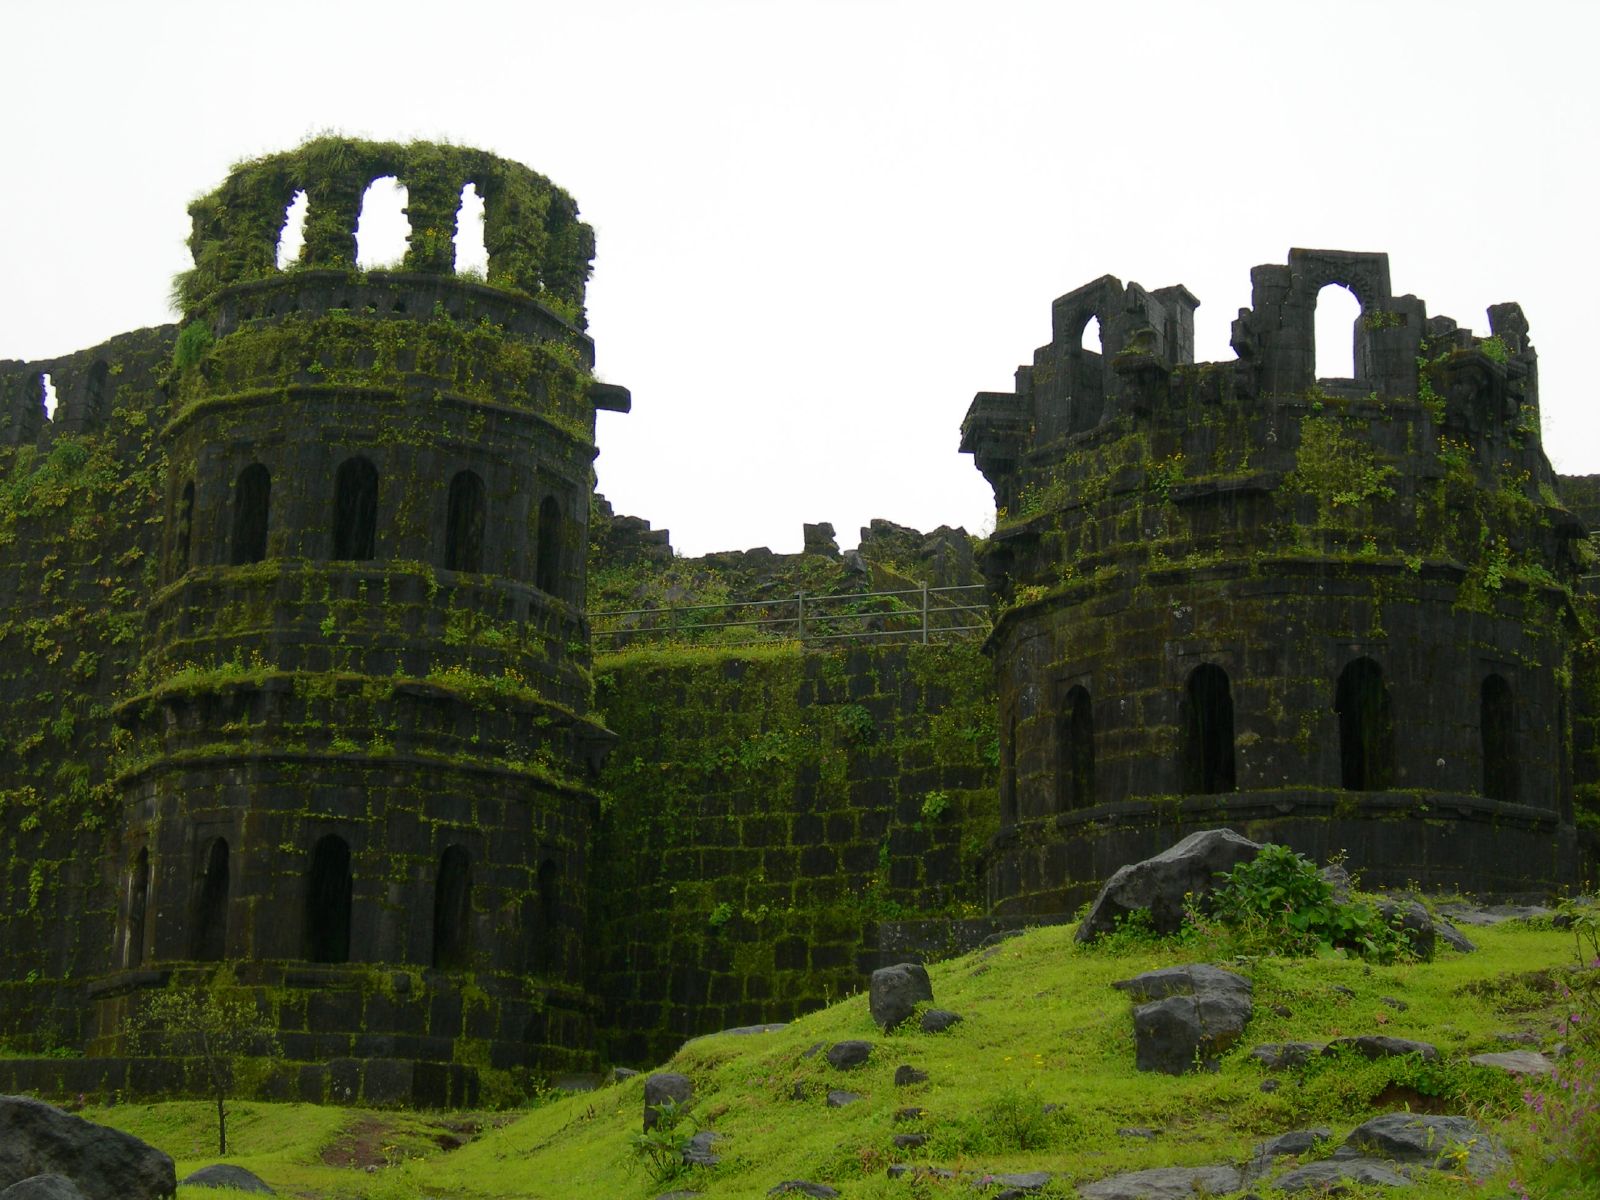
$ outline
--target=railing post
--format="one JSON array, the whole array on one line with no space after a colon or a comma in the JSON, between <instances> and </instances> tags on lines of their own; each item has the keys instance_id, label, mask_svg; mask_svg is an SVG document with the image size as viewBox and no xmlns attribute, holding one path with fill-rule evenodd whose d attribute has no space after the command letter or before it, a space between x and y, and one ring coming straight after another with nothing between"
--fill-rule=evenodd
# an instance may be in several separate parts
<instances>
[{"instance_id":1,"label":"railing post","mask_svg":"<svg viewBox=\"0 0 1600 1200\"><path fill-rule=\"evenodd\" d=\"M921 586L922 624L922 643L927 644L929 640L929 593L927 581L922 581Z\"/></svg>"},{"instance_id":2,"label":"railing post","mask_svg":"<svg viewBox=\"0 0 1600 1200\"><path fill-rule=\"evenodd\" d=\"M797 638L803 645L805 638L804 594L802 590L796 594L797 610Z\"/></svg>"}]
</instances>

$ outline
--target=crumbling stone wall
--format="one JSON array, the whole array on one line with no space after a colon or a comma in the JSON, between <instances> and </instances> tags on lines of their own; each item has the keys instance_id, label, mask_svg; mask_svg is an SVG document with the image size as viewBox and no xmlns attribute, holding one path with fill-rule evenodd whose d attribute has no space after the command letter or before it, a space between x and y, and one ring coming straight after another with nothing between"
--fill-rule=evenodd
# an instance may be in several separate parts
<instances>
[{"instance_id":1,"label":"crumbling stone wall","mask_svg":"<svg viewBox=\"0 0 1600 1200\"><path fill-rule=\"evenodd\" d=\"M1188 332L1196 299L1181 287L1150 291L1106 277L1055 302L1052 341L1019 370L1014 393L979 393L964 422L963 445L995 488L998 521L983 561L1002 608L991 643L999 677L1003 826L990 861L990 901L1005 911L1069 911L1116 868L1199 826L1226 822L1318 854L1348 848L1373 882L1513 893L1575 880L1572 730L1576 580L1585 568L1584 526L1562 503L1539 441L1537 357L1516 304L1490 308L1490 335L1480 337L1391 290L1386 256L1294 249L1287 264L1256 267L1252 305L1234 323L1235 362L1194 364ZM1315 298L1330 283L1350 288L1362 305L1353 333L1355 379L1313 379ZM1102 324L1100 355L1080 344L1091 316Z\"/></svg>"}]
</instances>

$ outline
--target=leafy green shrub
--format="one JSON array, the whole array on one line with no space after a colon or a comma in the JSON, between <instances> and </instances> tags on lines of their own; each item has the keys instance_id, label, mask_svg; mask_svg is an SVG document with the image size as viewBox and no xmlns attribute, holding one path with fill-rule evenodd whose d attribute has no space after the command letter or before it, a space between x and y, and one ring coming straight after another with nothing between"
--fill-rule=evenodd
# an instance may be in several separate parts
<instances>
[{"instance_id":1,"label":"leafy green shrub","mask_svg":"<svg viewBox=\"0 0 1600 1200\"><path fill-rule=\"evenodd\" d=\"M992 1152L1040 1150L1053 1144L1061 1128L1055 1108L1048 1110L1039 1094L1029 1085L1005 1087L983 1103L975 1117L975 1149L984 1149Z\"/></svg>"},{"instance_id":2,"label":"leafy green shrub","mask_svg":"<svg viewBox=\"0 0 1600 1200\"><path fill-rule=\"evenodd\" d=\"M665 1186L686 1176L692 1169L684 1157L697 1131L697 1124L688 1112L688 1106L669 1098L656 1105L657 1121L651 1129L632 1134L628 1140L630 1170L641 1165L654 1186Z\"/></svg>"},{"instance_id":3,"label":"leafy green shrub","mask_svg":"<svg viewBox=\"0 0 1600 1200\"><path fill-rule=\"evenodd\" d=\"M1222 883L1209 897L1208 914L1231 932L1239 953L1273 954L1294 957L1349 953L1387 963L1406 953L1406 943L1400 931L1386 924L1374 903L1363 900L1339 901L1331 884L1311 860L1283 845L1267 844L1256 858L1220 875Z\"/></svg>"}]
</instances>

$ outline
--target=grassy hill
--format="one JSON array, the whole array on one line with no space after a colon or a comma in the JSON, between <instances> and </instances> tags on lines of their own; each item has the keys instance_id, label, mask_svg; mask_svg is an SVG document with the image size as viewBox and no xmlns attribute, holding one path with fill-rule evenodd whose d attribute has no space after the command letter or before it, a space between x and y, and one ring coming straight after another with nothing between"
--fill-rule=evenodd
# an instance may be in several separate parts
<instances>
[{"instance_id":1,"label":"grassy hill","mask_svg":"<svg viewBox=\"0 0 1600 1200\"><path fill-rule=\"evenodd\" d=\"M1071 926L1039 929L930 969L936 1004L963 1014L963 1022L944 1034L880 1033L859 994L774 1032L697 1038L664 1066L695 1079L697 1126L717 1132L721 1164L671 1181L653 1181L630 1147L641 1121L643 1076L590 1093L558 1094L531 1110L502 1113L411 1113L240 1103L230 1128L235 1162L256 1172L284 1195L392 1200L402 1197L645 1200L680 1187L727 1200L762 1197L781 1180L826 1182L851 1200L975 1194L965 1185L888 1178L889 1164L905 1162L982 1172L1048 1170L1057 1176L1043 1196L1073 1196L1075 1185L1138 1168L1242 1161L1258 1141L1288 1130L1324 1124L1339 1138L1371 1114L1400 1110L1473 1114L1506 1143L1516 1169L1486 1184L1437 1174L1405 1191L1406 1197L1598 1197L1600 1182L1561 1160L1548 1126L1535 1128L1522 1083L1465 1059L1528 1039L1549 1050L1560 1039L1575 953L1573 934L1533 922L1470 930L1480 949L1465 955L1442 947L1437 961L1384 966L1339 959L1256 959L1229 965L1253 978L1255 1013L1242 1041L1215 1072L1172 1077L1135 1071L1130 1001L1109 985L1144 970L1207 958L1206 947L1161 945L1135 938L1092 950L1074 944ZM204 1102L91 1108L84 1116L131 1131L175 1155L180 1176L215 1159L211 1113ZM1269 1075L1246 1051L1258 1043L1331 1038L1378 1032L1433 1042L1442 1061L1324 1059L1276 1076L1277 1090L1261 1090ZM813 1047L860 1038L876 1044L867 1065L836 1072ZM897 1088L895 1070L906 1063L928 1073L927 1082ZM848 1089L863 1098L840 1109L825 1105L829 1089ZM891 1139L909 1131L929 1135L920 1149L896 1149ZM182 1188L179 1195L214 1200L232 1193ZM907 1106L925 1110L920 1119L896 1120Z\"/></svg>"}]
</instances>

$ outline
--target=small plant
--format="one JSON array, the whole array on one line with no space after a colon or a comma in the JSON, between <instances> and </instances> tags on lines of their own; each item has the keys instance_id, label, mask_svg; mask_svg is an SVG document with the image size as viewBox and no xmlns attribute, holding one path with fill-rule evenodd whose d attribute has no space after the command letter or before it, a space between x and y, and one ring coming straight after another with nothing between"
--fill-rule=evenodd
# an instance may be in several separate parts
<instances>
[{"instance_id":1,"label":"small plant","mask_svg":"<svg viewBox=\"0 0 1600 1200\"><path fill-rule=\"evenodd\" d=\"M1313 862L1284 845L1267 844L1254 859L1220 875L1221 885L1210 895L1206 915L1191 908L1191 919L1203 924L1207 914L1233 935L1231 941L1237 954L1272 954L1295 957L1345 952L1387 963L1406 952L1403 935L1384 921L1374 904L1364 901L1339 901L1331 883L1321 875Z\"/></svg>"},{"instance_id":2,"label":"small plant","mask_svg":"<svg viewBox=\"0 0 1600 1200\"><path fill-rule=\"evenodd\" d=\"M708 923L712 928L719 929L726 925L732 917L734 910L731 903L725 901L714 906L707 919Z\"/></svg>"},{"instance_id":3,"label":"small plant","mask_svg":"<svg viewBox=\"0 0 1600 1200\"><path fill-rule=\"evenodd\" d=\"M985 1102L980 1109L977 1120L996 1150L1037 1151L1048 1146L1055 1140L1058 1128L1053 1109L1048 1111L1040 1096L1030 1085L1007 1087Z\"/></svg>"},{"instance_id":4,"label":"small plant","mask_svg":"<svg viewBox=\"0 0 1600 1200\"><path fill-rule=\"evenodd\" d=\"M642 1166L653 1185L659 1187L668 1185L686 1176L692 1168L684 1158L698 1129L696 1123L688 1111L688 1106L670 1098L653 1107L657 1119L651 1128L632 1135L628 1138L630 1170Z\"/></svg>"},{"instance_id":5,"label":"small plant","mask_svg":"<svg viewBox=\"0 0 1600 1200\"><path fill-rule=\"evenodd\" d=\"M938 820L949 808L951 801L948 793L942 790L935 790L926 794L922 802L920 810L921 816L924 821L933 822Z\"/></svg>"},{"instance_id":6,"label":"small plant","mask_svg":"<svg viewBox=\"0 0 1600 1200\"><path fill-rule=\"evenodd\" d=\"M228 1154L226 1101L231 1097L242 1060L251 1055L276 1056L279 1052L273 1024L259 1012L252 996L223 989L226 981L220 977L209 987L175 988L151 995L129 1023L130 1041L148 1053L198 1058L216 1105L219 1156Z\"/></svg>"}]
</instances>

